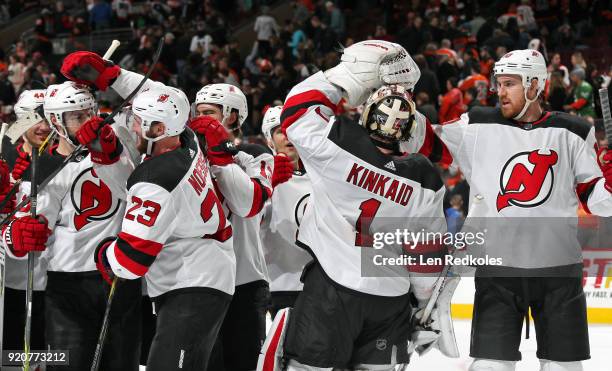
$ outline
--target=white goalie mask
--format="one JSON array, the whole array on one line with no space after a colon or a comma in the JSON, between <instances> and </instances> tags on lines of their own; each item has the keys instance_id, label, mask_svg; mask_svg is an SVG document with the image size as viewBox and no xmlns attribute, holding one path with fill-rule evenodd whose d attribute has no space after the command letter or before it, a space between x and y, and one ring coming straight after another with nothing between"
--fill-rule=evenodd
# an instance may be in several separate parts
<instances>
[{"instance_id":1,"label":"white goalie mask","mask_svg":"<svg viewBox=\"0 0 612 371\"><path fill-rule=\"evenodd\" d=\"M69 126L79 126L84 122L73 123L68 121L66 115L78 111L86 111L85 117L91 118L97 113L97 106L94 97L87 86L68 81L61 84L50 85L46 90L43 104L44 114L51 127L58 135L74 145L70 137L67 128Z\"/></svg>"},{"instance_id":2,"label":"white goalie mask","mask_svg":"<svg viewBox=\"0 0 612 371\"><path fill-rule=\"evenodd\" d=\"M493 77L491 80L491 87L494 92L497 85L495 78L500 75L518 75L521 77L526 102L521 112L513 118L518 121L526 112L530 104L537 100L539 95L544 91L548 77L547 67L546 62L542 54L538 51L529 49L523 50L516 50L506 54L495 63L493 71ZM527 94L533 79L537 79L537 91L536 96L532 99L527 98Z\"/></svg>"},{"instance_id":3,"label":"white goalie mask","mask_svg":"<svg viewBox=\"0 0 612 371\"><path fill-rule=\"evenodd\" d=\"M400 141L408 141L416 128L415 117L415 105L410 96L410 94L402 85L388 85L380 88L370 96L364 106L363 112L360 118L359 122L368 132L377 145L389 149L397 149L397 143Z\"/></svg>"}]
</instances>

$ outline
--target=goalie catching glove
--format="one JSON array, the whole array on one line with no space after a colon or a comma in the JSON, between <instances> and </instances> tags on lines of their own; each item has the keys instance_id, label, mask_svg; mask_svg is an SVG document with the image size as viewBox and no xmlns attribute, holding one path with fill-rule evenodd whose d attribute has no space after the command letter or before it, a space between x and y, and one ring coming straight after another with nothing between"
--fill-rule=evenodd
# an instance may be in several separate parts
<instances>
[{"instance_id":1,"label":"goalie catching glove","mask_svg":"<svg viewBox=\"0 0 612 371\"><path fill-rule=\"evenodd\" d=\"M106 165L114 163L118 160L123 149L114 132L110 124L102 122L105 120L102 117L96 116L83 123L77 132L76 137L80 144L87 146L91 155L92 162Z\"/></svg>"},{"instance_id":2,"label":"goalie catching glove","mask_svg":"<svg viewBox=\"0 0 612 371\"><path fill-rule=\"evenodd\" d=\"M356 43L344 49L341 58L341 62L336 66L324 72L326 77L331 83L343 89L346 95L348 103L353 106L357 106L363 103L372 92L385 84L399 84L411 90L420 78L420 71L417 65L403 47L398 44L380 40L368 40Z\"/></svg>"},{"instance_id":3,"label":"goalie catching glove","mask_svg":"<svg viewBox=\"0 0 612 371\"><path fill-rule=\"evenodd\" d=\"M121 70L120 67L115 65L111 62L105 60L96 53L85 51L79 51L68 54L64 59L61 69L61 73L67 78L78 83L94 87L104 92L115 80L119 75Z\"/></svg>"}]
</instances>

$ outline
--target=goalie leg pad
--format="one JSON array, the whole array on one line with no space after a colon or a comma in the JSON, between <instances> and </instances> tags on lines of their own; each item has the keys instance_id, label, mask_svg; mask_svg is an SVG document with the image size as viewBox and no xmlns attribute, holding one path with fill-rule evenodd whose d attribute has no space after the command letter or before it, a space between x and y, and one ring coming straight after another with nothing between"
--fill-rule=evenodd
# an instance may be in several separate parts
<instances>
[{"instance_id":1,"label":"goalie leg pad","mask_svg":"<svg viewBox=\"0 0 612 371\"><path fill-rule=\"evenodd\" d=\"M454 292L460 280L460 277L447 277L444 283L444 286L438 298L437 307L438 308L437 313L438 318L433 318L438 324L440 332L440 337L435 346L446 356L452 358L459 358L460 355L456 341L453 324L451 316L451 300Z\"/></svg>"},{"instance_id":2,"label":"goalie leg pad","mask_svg":"<svg viewBox=\"0 0 612 371\"><path fill-rule=\"evenodd\" d=\"M488 359L480 359L476 358L470 366L468 371L514 371L516 366L517 361L507 361Z\"/></svg>"},{"instance_id":3,"label":"goalie leg pad","mask_svg":"<svg viewBox=\"0 0 612 371\"><path fill-rule=\"evenodd\" d=\"M290 314L291 308L286 308L279 310L274 319L260 353L256 370L259 371L280 371L284 370L283 349L285 336Z\"/></svg>"},{"instance_id":4,"label":"goalie leg pad","mask_svg":"<svg viewBox=\"0 0 612 371\"><path fill-rule=\"evenodd\" d=\"M578 361L572 362L558 362L549 360L541 359L540 362L540 371L583 371L582 362Z\"/></svg>"}]
</instances>

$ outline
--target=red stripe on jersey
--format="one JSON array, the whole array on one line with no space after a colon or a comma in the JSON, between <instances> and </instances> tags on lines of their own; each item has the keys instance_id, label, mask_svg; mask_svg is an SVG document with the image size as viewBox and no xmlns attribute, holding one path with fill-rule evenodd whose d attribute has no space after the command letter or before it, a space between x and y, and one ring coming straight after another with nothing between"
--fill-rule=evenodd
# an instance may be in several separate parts
<instances>
[{"instance_id":1,"label":"red stripe on jersey","mask_svg":"<svg viewBox=\"0 0 612 371\"><path fill-rule=\"evenodd\" d=\"M266 351L263 364L262 371L274 371L276 364L276 352L279 346L282 346L282 344L279 345L281 336L286 318L286 312L283 312L282 316L274 332L273 337Z\"/></svg>"},{"instance_id":2,"label":"red stripe on jersey","mask_svg":"<svg viewBox=\"0 0 612 371\"><path fill-rule=\"evenodd\" d=\"M123 240L129 244L132 248L148 255L157 256L161 250L164 245L154 241L143 239L125 232L120 232L117 237Z\"/></svg>"},{"instance_id":3,"label":"red stripe on jersey","mask_svg":"<svg viewBox=\"0 0 612 371\"><path fill-rule=\"evenodd\" d=\"M597 177L586 183L579 183L576 187L576 192L581 205L587 214L591 214L591 213L588 207L588 199L595 185L602 177Z\"/></svg>"},{"instance_id":4,"label":"red stripe on jersey","mask_svg":"<svg viewBox=\"0 0 612 371\"><path fill-rule=\"evenodd\" d=\"M257 181L251 178L254 188L252 206L249 212L246 217L251 217L255 215L261 211L263 207L266 200L271 196L272 192L266 187Z\"/></svg>"},{"instance_id":5,"label":"red stripe on jersey","mask_svg":"<svg viewBox=\"0 0 612 371\"><path fill-rule=\"evenodd\" d=\"M417 262L413 264L411 264L407 267L410 272L413 273L420 273L424 274L431 273L439 273L443 271L444 264L421 264Z\"/></svg>"},{"instance_id":6,"label":"red stripe on jersey","mask_svg":"<svg viewBox=\"0 0 612 371\"><path fill-rule=\"evenodd\" d=\"M429 158L433 162L435 162L439 164L449 166L453 161L452 156L448 148L437 136L434 132L431 123L426 118L426 131L424 141L422 146L418 152ZM441 149L441 153L437 153L432 155L433 150L438 148L435 147L439 147Z\"/></svg>"},{"instance_id":7,"label":"red stripe on jersey","mask_svg":"<svg viewBox=\"0 0 612 371\"><path fill-rule=\"evenodd\" d=\"M114 254L118 262L121 266L129 271L133 274L141 277L145 275L148 271L148 267L142 265L134 261L124 254L119 248L116 243L114 247Z\"/></svg>"},{"instance_id":8,"label":"red stripe on jersey","mask_svg":"<svg viewBox=\"0 0 612 371\"><path fill-rule=\"evenodd\" d=\"M313 105L317 104L326 106L334 112L336 111L337 105L330 101L328 97L325 94L318 90L309 90L289 97L283 106L283 109L281 113L281 118L283 118L285 113L294 110L301 105L305 107L300 108L294 113L289 116L282 119L282 130L284 134L287 128L303 115L307 110L309 105Z\"/></svg>"}]
</instances>

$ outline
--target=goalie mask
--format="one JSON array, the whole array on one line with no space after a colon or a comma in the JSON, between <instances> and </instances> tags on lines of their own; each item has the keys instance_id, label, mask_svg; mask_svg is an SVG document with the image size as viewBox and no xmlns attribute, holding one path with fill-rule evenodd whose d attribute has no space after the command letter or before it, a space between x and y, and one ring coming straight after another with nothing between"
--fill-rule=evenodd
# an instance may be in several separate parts
<instances>
[{"instance_id":1,"label":"goalie mask","mask_svg":"<svg viewBox=\"0 0 612 371\"><path fill-rule=\"evenodd\" d=\"M45 90L43 89L38 89L34 90L26 90L21 93L14 107L14 111L16 116L16 120L9 128L6 133L13 144L32 127L45 120L42 106L44 102Z\"/></svg>"},{"instance_id":2,"label":"goalie mask","mask_svg":"<svg viewBox=\"0 0 612 371\"><path fill-rule=\"evenodd\" d=\"M363 112L360 119L360 124L365 127L374 143L380 147L392 150L395 152L399 152L399 141L409 141L416 126L415 121L415 106L408 91L402 85L388 85L380 88L370 96L364 106Z\"/></svg>"}]
</instances>

